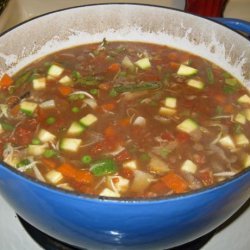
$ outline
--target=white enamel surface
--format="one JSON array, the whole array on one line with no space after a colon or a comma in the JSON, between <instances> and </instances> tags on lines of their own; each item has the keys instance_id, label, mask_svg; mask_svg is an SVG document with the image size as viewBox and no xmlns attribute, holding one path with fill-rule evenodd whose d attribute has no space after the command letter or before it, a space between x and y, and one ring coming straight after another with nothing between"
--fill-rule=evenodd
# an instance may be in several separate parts
<instances>
[{"instance_id":1,"label":"white enamel surface","mask_svg":"<svg viewBox=\"0 0 250 250\"><path fill-rule=\"evenodd\" d=\"M229 71L245 84L250 87L250 43L244 38L220 25L201 18L176 11L153 7L114 4L112 5L104 5L83 7L55 13L42 17L38 18L19 27L4 35L0 40L0 75L7 71L13 73L34 60L60 49L70 47L84 43L100 42L105 36L107 40L142 41L163 44L189 51L206 58Z\"/></svg>"}]
</instances>

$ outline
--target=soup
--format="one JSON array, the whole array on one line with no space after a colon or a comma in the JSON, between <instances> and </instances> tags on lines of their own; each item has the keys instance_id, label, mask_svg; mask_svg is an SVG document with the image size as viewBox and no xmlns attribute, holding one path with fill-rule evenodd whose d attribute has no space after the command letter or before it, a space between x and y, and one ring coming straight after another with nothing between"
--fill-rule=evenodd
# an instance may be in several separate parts
<instances>
[{"instance_id":1,"label":"soup","mask_svg":"<svg viewBox=\"0 0 250 250\"><path fill-rule=\"evenodd\" d=\"M86 194L114 197L153 197L184 193L210 186L231 178L244 169L250 166L250 97L248 91L230 74L207 60L189 53L160 45L135 42L108 42L104 39L102 43L84 45L57 52L32 63L12 77L6 74L2 78L0 84L0 152L1 160L16 169L32 177L60 188Z\"/></svg>"}]
</instances>

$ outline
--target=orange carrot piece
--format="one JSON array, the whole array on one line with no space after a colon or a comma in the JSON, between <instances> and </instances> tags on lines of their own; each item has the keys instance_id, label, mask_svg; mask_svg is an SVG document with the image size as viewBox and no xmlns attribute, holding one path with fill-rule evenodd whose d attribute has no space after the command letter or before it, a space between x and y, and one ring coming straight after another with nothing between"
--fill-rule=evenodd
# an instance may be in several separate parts
<instances>
[{"instance_id":1,"label":"orange carrot piece","mask_svg":"<svg viewBox=\"0 0 250 250\"><path fill-rule=\"evenodd\" d=\"M3 89L7 89L13 82L13 80L8 74L4 74L0 81L0 88Z\"/></svg>"},{"instance_id":2,"label":"orange carrot piece","mask_svg":"<svg viewBox=\"0 0 250 250\"><path fill-rule=\"evenodd\" d=\"M121 126L126 127L130 124L130 118L124 118L119 121L119 122Z\"/></svg>"},{"instance_id":3,"label":"orange carrot piece","mask_svg":"<svg viewBox=\"0 0 250 250\"><path fill-rule=\"evenodd\" d=\"M107 111L113 111L114 110L116 105L114 104L116 103L111 102L113 103L109 103L103 104L101 105L102 109L103 109Z\"/></svg>"},{"instance_id":4,"label":"orange carrot piece","mask_svg":"<svg viewBox=\"0 0 250 250\"><path fill-rule=\"evenodd\" d=\"M72 93L73 92L73 88L72 88L68 86L62 86L64 85L60 86L59 85L58 89L60 93L64 96L66 96Z\"/></svg>"},{"instance_id":5,"label":"orange carrot piece","mask_svg":"<svg viewBox=\"0 0 250 250\"><path fill-rule=\"evenodd\" d=\"M10 113L14 116L15 116L19 113L20 109L20 105L15 105L14 107L10 109Z\"/></svg>"},{"instance_id":6,"label":"orange carrot piece","mask_svg":"<svg viewBox=\"0 0 250 250\"><path fill-rule=\"evenodd\" d=\"M180 64L179 63L171 62L170 61L169 66L174 70L178 70L180 66Z\"/></svg>"},{"instance_id":7,"label":"orange carrot piece","mask_svg":"<svg viewBox=\"0 0 250 250\"><path fill-rule=\"evenodd\" d=\"M93 182L93 176L89 171L85 170L80 170L78 171L77 172L75 177L75 181L81 183L85 184L89 184Z\"/></svg>"},{"instance_id":8,"label":"orange carrot piece","mask_svg":"<svg viewBox=\"0 0 250 250\"><path fill-rule=\"evenodd\" d=\"M116 63L111 64L108 68L108 71L111 72L115 73L116 72L120 71L120 67L121 68L120 64Z\"/></svg>"},{"instance_id":9,"label":"orange carrot piece","mask_svg":"<svg viewBox=\"0 0 250 250\"><path fill-rule=\"evenodd\" d=\"M180 176L174 173L174 172L170 172L161 178L161 179L166 186L172 190L173 190L174 193L183 193L187 191L188 189L188 185L186 181Z\"/></svg>"},{"instance_id":10,"label":"orange carrot piece","mask_svg":"<svg viewBox=\"0 0 250 250\"><path fill-rule=\"evenodd\" d=\"M117 134L117 133L114 127L112 126L108 126L104 131L105 137L106 137L110 138L111 136L111 138L116 136Z\"/></svg>"},{"instance_id":11,"label":"orange carrot piece","mask_svg":"<svg viewBox=\"0 0 250 250\"><path fill-rule=\"evenodd\" d=\"M42 161L43 165L44 165L50 169L55 169L56 167L56 163L52 160L43 158L41 161Z\"/></svg>"},{"instance_id":12,"label":"orange carrot piece","mask_svg":"<svg viewBox=\"0 0 250 250\"><path fill-rule=\"evenodd\" d=\"M75 178L77 173L77 169L72 165L67 163L64 163L58 167L57 170L58 171L62 173L65 177L71 178Z\"/></svg>"},{"instance_id":13,"label":"orange carrot piece","mask_svg":"<svg viewBox=\"0 0 250 250\"><path fill-rule=\"evenodd\" d=\"M225 97L224 96L220 94L216 94L214 97L216 101L220 104L223 104L225 101Z\"/></svg>"},{"instance_id":14,"label":"orange carrot piece","mask_svg":"<svg viewBox=\"0 0 250 250\"><path fill-rule=\"evenodd\" d=\"M102 83L98 85L99 89L104 90L108 90L112 88L112 84L110 83Z\"/></svg>"},{"instance_id":15,"label":"orange carrot piece","mask_svg":"<svg viewBox=\"0 0 250 250\"><path fill-rule=\"evenodd\" d=\"M234 110L233 105L229 104L224 107L224 111L227 113L233 113Z\"/></svg>"}]
</instances>

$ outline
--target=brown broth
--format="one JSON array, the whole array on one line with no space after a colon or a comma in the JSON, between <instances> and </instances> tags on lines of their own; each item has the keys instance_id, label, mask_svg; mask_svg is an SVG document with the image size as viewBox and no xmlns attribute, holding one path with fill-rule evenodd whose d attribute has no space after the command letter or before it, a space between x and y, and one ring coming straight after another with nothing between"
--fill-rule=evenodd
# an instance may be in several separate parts
<instances>
[{"instance_id":1,"label":"brown broth","mask_svg":"<svg viewBox=\"0 0 250 250\"><path fill-rule=\"evenodd\" d=\"M13 76L13 82L5 83L3 76L0 86L1 117L0 154L1 159L13 167L33 177L61 188L83 193L115 197L152 197L182 193L213 185L231 178L250 164L250 148L249 144L250 132L250 99L248 91L229 73L201 57L165 46L134 42L108 42L104 40L101 44L90 44L63 50L47 56L33 63ZM43 107L46 101L50 101L50 107ZM60 72L52 70L55 65L59 67ZM74 143L79 143L73 152ZM78 140L73 142L68 140L73 138ZM179 70L184 67L184 73Z\"/></svg>"}]
</instances>

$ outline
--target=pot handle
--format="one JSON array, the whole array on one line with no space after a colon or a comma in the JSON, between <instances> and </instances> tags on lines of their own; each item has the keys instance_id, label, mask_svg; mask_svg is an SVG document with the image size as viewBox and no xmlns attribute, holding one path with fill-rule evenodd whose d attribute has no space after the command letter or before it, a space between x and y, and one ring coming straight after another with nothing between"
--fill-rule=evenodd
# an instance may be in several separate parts
<instances>
[{"instance_id":1,"label":"pot handle","mask_svg":"<svg viewBox=\"0 0 250 250\"><path fill-rule=\"evenodd\" d=\"M249 36L250 32L250 22L238 19L230 18L210 18L213 20L225 25L226 26L234 30L240 31L248 34Z\"/></svg>"}]
</instances>

